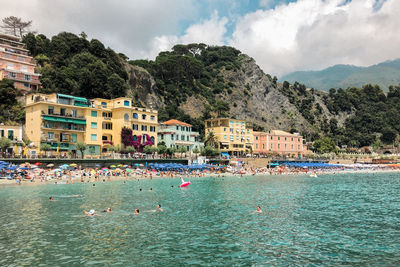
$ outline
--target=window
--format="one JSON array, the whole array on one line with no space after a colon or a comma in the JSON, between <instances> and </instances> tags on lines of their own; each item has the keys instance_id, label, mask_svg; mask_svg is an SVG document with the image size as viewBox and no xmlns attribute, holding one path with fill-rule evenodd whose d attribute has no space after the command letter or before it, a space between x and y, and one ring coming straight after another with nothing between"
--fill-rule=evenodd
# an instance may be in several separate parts
<instances>
[{"instance_id":1,"label":"window","mask_svg":"<svg viewBox=\"0 0 400 267\"><path fill-rule=\"evenodd\" d=\"M97 141L97 134L91 134L91 141Z\"/></svg>"},{"instance_id":2,"label":"window","mask_svg":"<svg viewBox=\"0 0 400 267\"><path fill-rule=\"evenodd\" d=\"M48 108L48 114L50 115L54 114L54 107L50 106Z\"/></svg>"},{"instance_id":3,"label":"window","mask_svg":"<svg viewBox=\"0 0 400 267\"><path fill-rule=\"evenodd\" d=\"M291 148L292 150L294 148L292 143Z\"/></svg>"},{"instance_id":4,"label":"window","mask_svg":"<svg viewBox=\"0 0 400 267\"><path fill-rule=\"evenodd\" d=\"M10 72L8 76L11 78L16 78L16 73Z\"/></svg>"},{"instance_id":5,"label":"window","mask_svg":"<svg viewBox=\"0 0 400 267\"><path fill-rule=\"evenodd\" d=\"M185 136L183 135L181 135L181 140L184 141L185 140Z\"/></svg>"},{"instance_id":6,"label":"window","mask_svg":"<svg viewBox=\"0 0 400 267\"><path fill-rule=\"evenodd\" d=\"M154 126L150 126L150 132L155 132L156 130L155 131L156 127Z\"/></svg>"},{"instance_id":7,"label":"window","mask_svg":"<svg viewBox=\"0 0 400 267\"><path fill-rule=\"evenodd\" d=\"M0 137L4 137L4 130L0 130Z\"/></svg>"},{"instance_id":8,"label":"window","mask_svg":"<svg viewBox=\"0 0 400 267\"><path fill-rule=\"evenodd\" d=\"M284 140L287 141L287 140L286 136Z\"/></svg>"},{"instance_id":9,"label":"window","mask_svg":"<svg viewBox=\"0 0 400 267\"><path fill-rule=\"evenodd\" d=\"M124 106L130 106L130 101L126 100L124 100Z\"/></svg>"},{"instance_id":10,"label":"window","mask_svg":"<svg viewBox=\"0 0 400 267\"><path fill-rule=\"evenodd\" d=\"M52 132L48 132L48 139L51 140L54 138L54 133Z\"/></svg>"},{"instance_id":11,"label":"window","mask_svg":"<svg viewBox=\"0 0 400 267\"><path fill-rule=\"evenodd\" d=\"M91 117L97 117L97 111L91 111Z\"/></svg>"},{"instance_id":12,"label":"window","mask_svg":"<svg viewBox=\"0 0 400 267\"><path fill-rule=\"evenodd\" d=\"M137 113L133 113L133 117L134 119L138 119L138 114Z\"/></svg>"},{"instance_id":13,"label":"window","mask_svg":"<svg viewBox=\"0 0 400 267\"><path fill-rule=\"evenodd\" d=\"M129 114L125 113L124 116L124 120L127 121L129 120Z\"/></svg>"},{"instance_id":14,"label":"window","mask_svg":"<svg viewBox=\"0 0 400 267\"><path fill-rule=\"evenodd\" d=\"M30 87L30 84L28 83L24 83L24 87L30 88L28 87Z\"/></svg>"},{"instance_id":15,"label":"window","mask_svg":"<svg viewBox=\"0 0 400 267\"><path fill-rule=\"evenodd\" d=\"M171 140L174 140L174 134L171 134Z\"/></svg>"},{"instance_id":16,"label":"window","mask_svg":"<svg viewBox=\"0 0 400 267\"><path fill-rule=\"evenodd\" d=\"M256 140L258 140L258 136L256 136Z\"/></svg>"},{"instance_id":17,"label":"window","mask_svg":"<svg viewBox=\"0 0 400 267\"><path fill-rule=\"evenodd\" d=\"M107 103L105 102L101 102L101 104L103 108L107 108Z\"/></svg>"},{"instance_id":18,"label":"window","mask_svg":"<svg viewBox=\"0 0 400 267\"><path fill-rule=\"evenodd\" d=\"M256 149L258 149L258 144L256 144Z\"/></svg>"},{"instance_id":19,"label":"window","mask_svg":"<svg viewBox=\"0 0 400 267\"><path fill-rule=\"evenodd\" d=\"M189 136L187 136L187 141L189 141Z\"/></svg>"},{"instance_id":20,"label":"window","mask_svg":"<svg viewBox=\"0 0 400 267\"><path fill-rule=\"evenodd\" d=\"M224 139L227 139L227 135L224 135Z\"/></svg>"},{"instance_id":21,"label":"window","mask_svg":"<svg viewBox=\"0 0 400 267\"><path fill-rule=\"evenodd\" d=\"M179 130L179 126L176 126L176 130Z\"/></svg>"},{"instance_id":22,"label":"window","mask_svg":"<svg viewBox=\"0 0 400 267\"><path fill-rule=\"evenodd\" d=\"M153 144L154 144L155 140L155 138L153 136L150 138Z\"/></svg>"},{"instance_id":23,"label":"window","mask_svg":"<svg viewBox=\"0 0 400 267\"><path fill-rule=\"evenodd\" d=\"M280 149L280 144L278 144L278 149Z\"/></svg>"},{"instance_id":24,"label":"window","mask_svg":"<svg viewBox=\"0 0 400 267\"><path fill-rule=\"evenodd\" d=\"M239 140L239 136L236 136L236 140Z\"/></svg>"},{"instance_id":25,"label":"window","mask_svg":"<svg viewBox=\"0 0 400 267\"><path fill-rule=\"evenodd\" d=\"M73 134L71 135L72 137L72 142L77 142L77 134Z\"/></svg>"},{"instance_id":26,"label":"window","mask_svg":"<svg viewBox=\"0 0 400 267\"><path fill-rule=\"evenodd\" d=\"M66 114L66 109L64 108L60 108L60 115L65 116Z\"/></svg>"},{"instance_id":27,"label":"window","mask_svg":"<svg viewBox=\"0 0 400 267\"><path fill-rule=\"evenodd\" d=\"M7 69L14 69L14 64L9 62L7 62ZM15 73L14 72L14 74L15 74Z\"/></svg>"},{"instance_id":28,"label":"window","mask_svg":"<svg viewBox=\"0 0 400 267\"><path fill-rule=\"evenodd\" d=\"M146 114L142 114L142 119L145 120L146 118Z\"/></svg>"},{"instance_id":29,"label":"window","mask_svg":"<svg viewBox=\"0 0 400 267\"><path fill-rule=\"evenodd\" d=\"M14 131L12 130L8 130L8 139L13 140L14 138Z\"/></svg>"},{"instance_id":30,"label":"window","mask_svg":"<svg viewBox=\"0 0 400 267\"><path fill-rule=\"evenodd\" d=\"M291 141L293 141L293 138L291 138Z\"/></svg>"},{"instance_id":31,"label":"window","mask_svg":"<svg viewBox=\"0 0 400 267\"><path fill-rule=\"evenodd\" d=\"M102 126L103 129L112 130L112 123L103 123Z\"/></svg>"},{"instance_id":32,"label":"window","mask_svg":"<svg viewBox=\"0 0 400 267\"><path fill-rule=\"evenodd\" d=\"M24 79L27 81L30 81L31 79L31 75L24 75Z\"/></svg>"},{"instance_id":33,"label":"window","mask_svg":"<svg viewBox=\"0 0 400 267\"><path fill-rule=\"evenodd\" d=\"M285 150L287 148L287 144L284 144Z\"/></svg>"},{"instance_id":34,"label":"window","mask_svg":"<svg viewBox=\"0 0 400 267\"><path fill-rule=\"evenodd\" d=\"M137 141L137 135L133 135L132 139L133 141Z\"/></svg>"},{"instance_id":35,"label":"window","mask_svg":"<svg viewBox=\"0 0 400 267\"><path fill-rule=\"evenodd\" d=\"M151 121L154 121L155 120L155 116L153 115L151 115L150 118Z\"/></svg>"},{"instance_id":36,"label":"window","mask_svg":"<svg viewBox=\"0 0 400 267\"><path fill-rule=\"evenodd\" d=\"M271 140L273 140L273 136L271 136Z\"/></svg>"},{"instance_id":37,"label":"window","mask_svg":"<svg viewBox=\"0 0 400 267\"><path fill-rule=\"evenodd\" d=\"M77 117L77 110L71 110L72 114L73 117Z\"/></svg>"},{"instance_id":38,"label":"window","mask_svg":"<svg viewBox=\"0 0 400 267\"><path fill-rule=\"evenodd\" d=\"M132 127L133 130L138 130L138 124L133 124Z\"/></svg>"},{"instance_id":39,"label":"window","mask_svg":"<svg viewBox=\"0 0 400 267\"><path fill-rule=\"evenodd\" d=\"M176 138L176 140L179 140L179 135L177 133Z\"/></svg>"},{"instance_id":40,"label":"window","mask_svg":"<svg viewBox=\"0 0 400 267\"><path fill-rule=\"evenodd\" d=\"M298 145L298 150L300 150L300 145Z\"/></svg>"},{"instance_id":41,"label":"window","mask_svg":"<svg viewBox=\"0 0 400 267\"><path fill-rule=\"evenodd\" d=\"M97 129L97 122L91 122L91 128L93 129Z\"/></svg>"},{"instance_id":42,"label":"window","mask_svg":"<svg viewBox=\"0 0 400 267\"><path fill-rule=\"evenodd\" d=\"M262 144L262 148L265 149L265 144Z\"/></svg>"},{"instance_id":43,"label":"window","mask_svg":"<svg viewBox=\"0 0 400 267\"><path fill-rule=\"evenodd\" d=\"M278 135L278 140L279 142L280 138Z\"/></svg>"},{"instance_id":44,"label":"window","mask_svg":"<svg viewBox=\"0 0 400 267\"><path fill-rule=\"evenodd\" d=\"M164 134L159 135L161 136L161 140L164 140Z\"/></svg>"},{"instance_id":45,"label":"window","mask_svg":"<svg viewBox=\"0 0 400 267\"><path fill-rule=\"evenodd\" d=\"M18 61L22 61L25 62L25 58L21 56L18 56L17 59ZM27 66L23 65L21 65L21 70L26 72L27 70Z\"/></svg>"},{"instance_id":46,"label":"window","mask_svg":"<svg viewBox=\"0 0 400 267\"><path fill-rule=\"evenodd\" d=\"M142 131L147 131L147 126L146 125L142 125L141 128Z\"/></svg>"}]
</instances>

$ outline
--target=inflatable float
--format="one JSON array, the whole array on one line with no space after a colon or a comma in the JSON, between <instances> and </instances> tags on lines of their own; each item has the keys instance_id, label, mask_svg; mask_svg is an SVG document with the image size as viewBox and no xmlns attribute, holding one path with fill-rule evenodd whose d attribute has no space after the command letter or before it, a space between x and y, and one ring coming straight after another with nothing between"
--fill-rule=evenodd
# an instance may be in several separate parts
<instances>
[{"instance_id":1,"label":"inflatable float","mask_svg":"<svg viewBox=\"0 0 400 267\"><path fill-rule=\"evenodd\" d=\"M186 187L192 183L189 182L185 182L181 184L180 187Z\"/></svg>"},{"instance_id":2,"label":"inflatable float","mask_svg":"<svg viewBox=\"0 0 400 267\"><path fill-rule=\"evenodd\" d=\"M188 182L185 182L182 177L180 177L181 181L181 183L180 187L186 187L192 183Z\"/></svg>"}]
</instances>

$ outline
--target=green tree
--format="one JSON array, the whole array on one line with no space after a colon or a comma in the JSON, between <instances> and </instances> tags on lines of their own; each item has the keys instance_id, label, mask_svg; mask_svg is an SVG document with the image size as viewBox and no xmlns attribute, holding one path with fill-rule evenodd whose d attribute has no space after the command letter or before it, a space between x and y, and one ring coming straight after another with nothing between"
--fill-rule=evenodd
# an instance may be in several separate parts
<instances>
[{"instance_id":1,"label":"green tree","mask_svg":"<svg viewBox=\"0 0 400 267\"><path fill-rule=\"evenodd\" d=\"M218 156L220 154L218 150L212 147L207 145L207 146L204 147L201 151L201 155L204 156L209 157Z\"/></svg>"},{"instance_id":2,"label":"green tree","mask_svg":"<svg viewBox=\"0 0 400 267\"><path fill-rule=\"evenodd\" d=\"M324 153L337 152L337 148L333 140L332 140L328 137L324 137L313 142L313 150L318 153Z\"/></svg>"},{"instance_id":3,"label":"green tree","mask_svg":"<svg viewBox=\"0 0 400 267\"><path fill-rule=\"evenodd\" d=\"M11 144L11 140L5 137L1 137L0 140L0 148L3 154L4 157L5 153L10 146Z\"/></svg>"},{"instance_id":4,"label":"green tree","mask_svg":"<svg viewBox=\"0 0 400 267\"><path fill-rule=\"evenodd\" d=\"M182 146L180 146L177 151L179 154L180 152L181 159L183 156L183 154L187 152L187 151L186 147Z\"/></svg>"},{"instance_id":5,"label":"green tree","mask_svg":"<svg viewBox=\"0 0 400 267\"><path fill-rule=\"evenodd\" d=\"M218 140L214 133L215 132L210 132L206 135L205 140L205 145L208 146L212 146L210 147L216 148L218 145Z\"/></svg>"},{"instance_id":6,"label":"green tree","mask_svg":"<svg viewBox=\"0 0 400 267\"><path fill-rule=\"evenodd\" d=\"M81 157L83 160L84 156L84 152L88 147L89 146L85 143L81 142L77 142L76 145L76 149L80 151L81 153Z\"/></svg>"},{"instance_id":7,"label":"green tree","mask_svg":"<svg viewBox=\"0 0 400 267\"><path fill-rule=\"evenodd\" d=\"M384 128L381 133L382 133L380 140L385 144L393 144L397 136L397 132L394 129L390 128Z\"/></svg>"},{"instance_id":8,"label":"green tree","mask_svg":"<svg viewBox=\"0 0 400 267\"><path fill-rule=\"evenodd\" d=\"M45 151L45 155L47 156L47 151L50 151L52 149L50 144L45 143L41 143L40 145L40 149L41 151Z\"/></svg>"}]
</instances>

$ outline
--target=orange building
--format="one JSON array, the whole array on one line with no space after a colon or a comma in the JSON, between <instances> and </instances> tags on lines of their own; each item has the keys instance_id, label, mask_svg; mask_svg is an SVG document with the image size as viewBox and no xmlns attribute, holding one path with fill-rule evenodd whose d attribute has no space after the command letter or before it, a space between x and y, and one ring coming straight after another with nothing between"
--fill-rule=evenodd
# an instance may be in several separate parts
<instances>
[{"instance_id":1,"label":"orange building","mask_svg":"<svg viewBox=\"0 0 400 267\"><path fill-rule=\"evenodd\" d=\"M253 152L257 154L267 154L276 153L284 156L301 157L308 152L306 147L303 143L303 138L297 133L291 134L291 133L279 130L272 130L268 132L253 132L253 139L254 140L253 147Z\"/></svg>"},{"instance_id":2,"label":"orange building","mask_svg":"<svg viewBox=\"0 0 400 267\"><path fill-rule=\"evenodd\" d=\"M28 55L28 50L25 49L23 44L18 37L2 34L0 34L0 80L5 78L10 79L14 81L14 87L23 91L27 92L35 90L39 87L40 83L39 78L39 74L35 73L35 69L36 65L32 57Z\"/></svg>"}]
</instances>

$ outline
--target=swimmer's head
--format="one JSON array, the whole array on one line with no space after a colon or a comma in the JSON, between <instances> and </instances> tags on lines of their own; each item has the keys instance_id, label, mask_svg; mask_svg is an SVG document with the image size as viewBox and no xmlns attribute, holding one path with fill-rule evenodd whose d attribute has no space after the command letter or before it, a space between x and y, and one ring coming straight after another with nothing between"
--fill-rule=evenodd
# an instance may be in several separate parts
<instances>
[{"instance_id":1,"label":"swimmer's head","mask_svg":"<svg viewBox=\"0 0 400 267\"><path fill-rule=\"evenodd\" d=\"M95 211L94 209L91 209L89 212L90 215L94 215Z\"/></svg>"}]
</instances>

